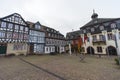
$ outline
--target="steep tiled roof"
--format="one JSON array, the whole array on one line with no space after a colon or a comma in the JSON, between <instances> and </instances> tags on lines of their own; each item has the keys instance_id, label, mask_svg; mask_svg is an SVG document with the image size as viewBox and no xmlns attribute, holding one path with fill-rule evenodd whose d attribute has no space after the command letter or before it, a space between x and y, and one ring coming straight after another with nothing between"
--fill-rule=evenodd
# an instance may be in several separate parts
<instances>
[{"instance_id":1,"label":"steep tiled roof","mask_svg":"<svg viewBox=\"0 0 120 80\"><path fill-rule=\"evenodd\" d=\"M27 21L26 21L30 28L32 28L34 24L33 22Z\"/></svg>"}]
</instances>

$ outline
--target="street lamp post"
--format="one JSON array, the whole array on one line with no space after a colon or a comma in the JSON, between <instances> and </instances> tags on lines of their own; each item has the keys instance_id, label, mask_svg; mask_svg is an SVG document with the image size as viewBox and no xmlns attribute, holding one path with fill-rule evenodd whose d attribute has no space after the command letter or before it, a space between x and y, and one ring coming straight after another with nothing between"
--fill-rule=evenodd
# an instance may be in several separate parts
<instances>
[{"instance_id":1,"label":"street lamp post","mask_svg":"<svg viewBox=\"0 0 120 80\"><path fill-rule=\"evenodd\" d=\"M117 35L116 35L118 31L119 30L115 29L113 30L112 31L113 35L114 33L115 42L117 53L118 56L120 56L119 53L119 51L117 39Z\"/></svg>"}]
</instances>

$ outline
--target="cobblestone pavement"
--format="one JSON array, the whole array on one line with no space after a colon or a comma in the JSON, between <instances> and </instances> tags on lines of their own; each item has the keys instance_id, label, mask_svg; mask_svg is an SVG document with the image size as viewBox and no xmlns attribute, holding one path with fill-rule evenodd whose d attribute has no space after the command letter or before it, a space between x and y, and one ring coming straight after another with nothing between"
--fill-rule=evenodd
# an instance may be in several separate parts
<instances>
[{"instance_id":1,"label":"cobblestone pavement","mask_svg":"<svg viewBox=\"0 0 120 80\"><path fill-rule=\"evenodd\" d=\"M16 57L13 57L9 58L0 58L0 80L59 80L59 79L47 73L32 66L20 60L20 59Z\"/></svg>"},{"instance_id":2,"label":"cobblestone pavement","mask_svg":"<svg viewBox=\"0 0 120 80\"><path fill-rule=\"evenodd\" d=\"M114 59L116 57L109 57L103 56L100 58L97 57L99 56L86 56L84 61L82 62L80 62L79 55L78 56L72 55L71 56L67 55L54 55L56 56L45 55L41 56L35 55L31 56L23 57L25 56L20 56L20 58L16 57L11 57L3 58L5 57L0 57L0 79L3 80L60 80L64 79L69 80L120 80L120 67L115 64ZM24 60L21 60L22 59Z\"/></svg>"}]
</instances>

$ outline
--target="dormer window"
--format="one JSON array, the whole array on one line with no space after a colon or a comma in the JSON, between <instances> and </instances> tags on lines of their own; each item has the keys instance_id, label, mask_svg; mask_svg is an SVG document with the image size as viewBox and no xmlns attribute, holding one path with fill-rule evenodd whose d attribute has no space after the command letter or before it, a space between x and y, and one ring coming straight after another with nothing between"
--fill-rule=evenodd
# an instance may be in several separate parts
<instances>
[{"instance_id":1,"label":"dormer window","mask_svg":"<svg viewBox=\"0 0 120 80\"><path fill-rule=\"evenodd\" d=\"M35 25L35 29L40 29L40 25Z\"/></svg>"},{"instance_id":2,"label":"dormer window","mask_svg":"<svg viewBox=\"0 0 120 80\"><path fill-rule=\"evenodd\" d=\"M48 27L47 30L48 31L49 31Z\"/></svg>"},{"instance_id":3,"label":"dormer window","mask_svg":"<svg viewBox=\"0 0 120 80\"><path fill-rule=\"evenodd\" d=\"M86 33L86 30L83 30L84 33Z\"/></svg>"},{"instance_id":4,"label":"dormer window","mask_svg":"<svg viewBox=\"0 0 120 80\"><path fill-rule=\"evenodd\" d=\"M53 30L50 31L53 32Z\"/></svg>"},{"instance_id":5,"label":"dormer window","mask_svg":"<svg viewBox=\"0 0 120 80\"><path fill-rule=\"evenodd\" d=\"M91 28L91 32L94 32L96 30L93 28Z\"/></svg>"},{"instance_id":6,"label":"dormer window","mask_svg":"<svg viewBox=\"0 0 120 80\"><path fill-rule=\"evenodd\" d=\"M111 26L111 28L115 29L116 28L116 24L114 23L112 23Z\"/></svg>"},{"instance_id":7,"label":"dormer window","mask_svg":"<svg viewBox=\"0 0 120 80\"><path fill-rule=\"evenodd\" d=\"M99 26L100 30L104 30L104 26L100 26L100 28Z\"/></svg>"}]
</instances>

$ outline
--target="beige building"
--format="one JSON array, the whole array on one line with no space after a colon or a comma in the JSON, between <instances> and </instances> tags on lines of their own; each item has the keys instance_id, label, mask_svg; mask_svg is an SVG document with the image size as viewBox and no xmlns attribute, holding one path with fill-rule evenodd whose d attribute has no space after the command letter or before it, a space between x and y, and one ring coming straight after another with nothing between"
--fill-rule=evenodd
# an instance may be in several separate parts
<instances>
[{"instance_id":1,"label":"beige building","mask_svg":"<svg viewBox=\"0 0 120 80\"><path fill-rule=\"evenodd\" d=\"M6 55L13 54L17 55L22 54L26 55L28 50L28 37L29 29L27 24L23 18L21 17L22 16L16 13L15 13L13 14L12 14L2 18L0 18L0 55Z\"/></svg>"},{"instance_id":2,"label":"beige building","mask_svg":"<svg viewBox=\"0 0 120 80\"><path fill-rule=\"evenodd\" d=\"M85 51L84 53L93 54L100 54L115 55L120 55L120 18L98 18L98 14L94 13L93 12L92 18L91 16L92 20L82 27L79 29L83 32L80 34L83 40L84 44L82 46L84 47ZM85 38L86 37L88 38Z\"/></svg>"}]
</instances>

